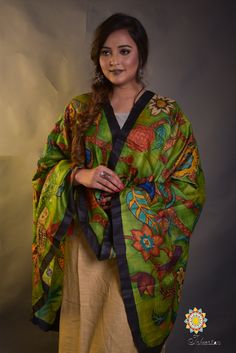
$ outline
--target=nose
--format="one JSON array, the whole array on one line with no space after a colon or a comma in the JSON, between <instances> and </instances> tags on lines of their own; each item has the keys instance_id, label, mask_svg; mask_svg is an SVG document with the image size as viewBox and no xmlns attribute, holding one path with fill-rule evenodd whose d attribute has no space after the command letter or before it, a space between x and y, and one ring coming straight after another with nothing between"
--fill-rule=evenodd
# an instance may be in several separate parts
<instances>
[{"instance_id":1,"label":"nose","mask_svg":"<svg viewBox=\"0 0 236 353\"><path fill-rule=\"evenodd\" d=\"M112 66L119 65L119 61L117 55L115 55L113 54L110 58L110 66Z\"/></svg>"}]
</instances>

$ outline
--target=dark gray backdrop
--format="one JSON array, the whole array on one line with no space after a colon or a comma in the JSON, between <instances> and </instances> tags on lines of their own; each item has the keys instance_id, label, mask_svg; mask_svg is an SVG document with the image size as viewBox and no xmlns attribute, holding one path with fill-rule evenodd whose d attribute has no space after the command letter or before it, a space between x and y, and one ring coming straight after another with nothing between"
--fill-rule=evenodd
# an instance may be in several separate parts
<instances>
[{"instance_id":1,"label":"dark gray backdrop","mask_svg":"<svg viewBox=\"0 0 236 353\"><path fill-rule=\"evenodd\" d=\"M152 0L144 1L126 0L112 1L106 0L28 1L0 1L0 69L1 74L0 97L1 119L0 144L0 196L1 216L0 261L1 279L0 302L0 353L57 353L57 333L43 333L29 322L31 293L31 179L39 153L49 131L66 103L75 95L88 90L92 69L89 59L89 47L94 27L113 12L122 11L138 17L143 23L150 37L151 51L146 77L150 89L176 99L191 121L198 141L207 187L207 201L191 241L190 257L179 314L173 331L168 340L167 353L214 352L231 353L235 351L235 275L234 271L235 253L235 194L236 188L235 169L235 72L236 55L235 45L235 1L191 0L166 1ZM196 306L206 312L208 320L207 327L199 337L206 341L213 340L220 341L221 345L189 345L189 339L193 336L184 328L185 313Z\"/></svg>"}]
</instances>

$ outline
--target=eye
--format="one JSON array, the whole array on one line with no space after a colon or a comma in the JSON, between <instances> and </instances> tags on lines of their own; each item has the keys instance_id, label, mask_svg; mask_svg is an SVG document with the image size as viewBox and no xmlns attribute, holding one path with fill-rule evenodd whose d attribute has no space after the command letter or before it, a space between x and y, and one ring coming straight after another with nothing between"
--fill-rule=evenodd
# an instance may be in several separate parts
<instances>
[{"instance_id":1,"label":"eye","mask_svg":"<svg viewBox=\"0 0 236 353\"><path fill-rule=\"evenodd\" d=\"M102 49L100 53L100 55L105 56L111 55L109 54L111 53L110 50L106 49Z\"/></svg>"},{"instance_id":2,"label":"eye","mask_svg":"<svg viewBox=\"0 0 236 353\"><path fill-rule=\"evenodd\" d=\"M130 49L124 48L122 49L121 49L120 53L123 55L128 55L130 53Z\"/></svg>"}]
</instances>

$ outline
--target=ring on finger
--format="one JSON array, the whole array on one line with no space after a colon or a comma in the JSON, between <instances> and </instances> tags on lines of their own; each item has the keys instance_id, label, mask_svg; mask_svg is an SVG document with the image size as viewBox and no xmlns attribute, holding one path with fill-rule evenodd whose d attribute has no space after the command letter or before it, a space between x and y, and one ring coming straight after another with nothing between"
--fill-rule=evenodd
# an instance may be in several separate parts
<instances>
[{"instance_id":1,"label":"ring on finger","mask_svg":"<svg viewBox=\"0 0 236 353\"><path fill-rule=\"evenodd\" d=\"M111 178L111 174L108 173L104 171L101 171L99 174L101 177L107 180L109 180Z\"/></svg>"}]
</instances>

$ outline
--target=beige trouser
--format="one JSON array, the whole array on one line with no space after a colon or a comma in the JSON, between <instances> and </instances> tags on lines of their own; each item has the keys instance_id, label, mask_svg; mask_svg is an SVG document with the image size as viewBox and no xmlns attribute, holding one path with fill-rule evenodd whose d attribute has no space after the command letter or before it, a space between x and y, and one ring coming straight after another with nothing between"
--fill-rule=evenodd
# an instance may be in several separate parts
<instances>
[{"instance_id":1,"label":"beige trouser","mask_svg":"<svg viewBox=\"0 0 236 353\"><path fill-rule=\"evenodd\" d=\"M77 231L77 233L67 239L66 244L64 284L59 336L59 353L137 353L128 323L123 301L120 293L119 280L119 276L116 259L102 261L98 261L88 244L81 231Z\"/></svg>"}]
</instances>

